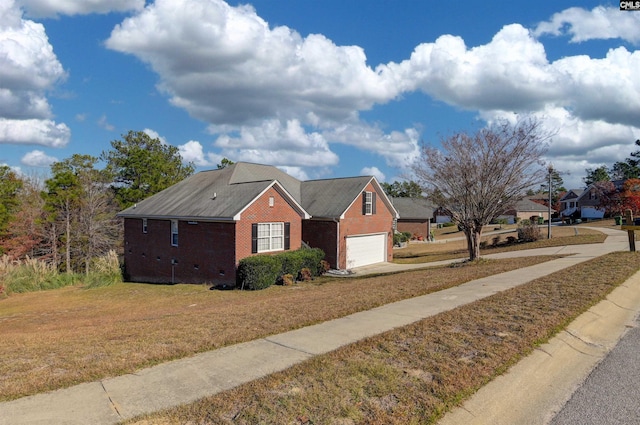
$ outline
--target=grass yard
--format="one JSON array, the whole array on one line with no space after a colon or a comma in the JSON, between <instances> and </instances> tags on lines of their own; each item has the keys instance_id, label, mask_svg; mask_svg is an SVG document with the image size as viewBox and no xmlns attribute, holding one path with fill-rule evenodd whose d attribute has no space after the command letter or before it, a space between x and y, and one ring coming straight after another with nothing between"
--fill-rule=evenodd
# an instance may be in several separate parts
<instances>
[{"instance_id":1,"label":"grass yard","mask_svg":"<svg viewBox=\"0 0 640 425\"><path fill-rule=\"evenodd\" d=\"M236 343L247 341L343 316L387 303L420 295L457 285L470 280L546 261L552 257L537 257L496 261L486 261L454 269L444 267L369 278L321 278L307 284L300 284L290 287L274 286L262 291L211 291L203 285L152 285L127 283L92 289L76 287L12 295L0 302L0 402L45 391L131 372L143 367Z\"/></svg>"},{"instance_id":2,"label":"grass yard","mask_svg":"<svg viewBox=\"0 0 640 425\"><path fill-rule=\"evenodd\" d=\"M547 240L547 229L540 229L544 239L533 242L510 244L505 243L510 236L517 237L516 226L502 226L506 230L513 230L512 232L508 232L497 235L484 235L481 240L486 242L486 247L481 249L481 255L526 249L531 249L558 246L597 243L601 243L606 239L606 235L598 231L581 227L566 227L556 226L552 227L552 238ZM468 257L468 253L465 240L457 240L464 237L464 233L459 231L454 227L438 229L445 232L435 239L441 243L411 243L406 248L394 249L394 262L401 264L409 264L429 262ZM484 232L493 231L494 227L492 226ZM498 242L494 245L494 238L498 238Z\"/></svg>"},{"instance_id":3,"label":"grass yard","mask_svg":"<svg viewBox=\"0 0 640 425\"><path fill-rule=\"evenodd\" d=\"M203 424L253 424L257 423L300 424L433 424L445 413L562 329L573 319L603 298L640 268L640 253L620 252L597 258L515 288L384 334L364 340L310 360L286 370L194 403L127 422L139 425L184 423Z\"/></svg>"}]
</instances>

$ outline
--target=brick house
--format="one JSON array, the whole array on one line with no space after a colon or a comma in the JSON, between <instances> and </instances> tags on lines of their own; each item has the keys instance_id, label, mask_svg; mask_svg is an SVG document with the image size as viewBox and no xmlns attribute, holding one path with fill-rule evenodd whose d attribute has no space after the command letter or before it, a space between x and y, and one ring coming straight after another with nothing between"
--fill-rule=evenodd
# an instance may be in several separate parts
<instances>
[{"instance_id":1,"label":"brick house","mask_svg":"<svg viewBox=\"0 0 640 425\"><path fill-rule=\"evenodd\" d=\"M400 232L409 232L412 236L425 238L423 240L428 240L431 230L431 218L433 217L435 208L425 198L392 198L392 203L398 212L399 216L397 220L396 230Z\"/></svg>"},{"instance_id":2,"label":"brick house","mask_svg":"<svg viewBox=\"0 0 640 425\"><path fill-rule=\"evenodd\" d=\"M561 207L561 217L569 217L585 219L599 219L603 218L605 214L605 209L601 206L602 198L601 189L594 184L590 184L586 189L571 189L559 200ZM617 180L611 182L616 191L621 191L625 180Z\"/></svg>"},{"instance_id":3,"label":"brick house","mask_svg":"<svg viewBox=\"0 0 640 425\"><path fill-rule=\"evenodd\" d=\"M541 218L545 221L549 221L549 210L548 206L543 205L528 198L524 198L516 202L514 206L506 211L497 218L500 219L506 219L509 224L512 224L519 220L531 220L535 222ZM552 207L551 214L556 212Z\"/></svg>"},{"instance_id":4,"label":"brick house","mask_svg":"<svg viewBox=\"0 0 640 425\"><path fill-rule=\"evenodd\" d=\"M392 260L392 224L398 214L374 177L359 177L302 182L271 166L239 162L223 169L199 172L119 213L124 218L125 242L125 273L130 281L162 283L194 283L235 284L237 267L241 259L253 255L299 249L303 243L323 249L332 268L343 269Z\"/></svg>"}]
</instances>

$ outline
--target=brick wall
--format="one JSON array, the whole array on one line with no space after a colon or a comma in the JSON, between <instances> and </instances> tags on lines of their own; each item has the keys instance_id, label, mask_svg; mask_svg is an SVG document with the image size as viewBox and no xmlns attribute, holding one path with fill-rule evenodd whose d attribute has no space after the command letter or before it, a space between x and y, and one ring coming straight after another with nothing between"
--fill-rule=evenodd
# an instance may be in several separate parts
<instances>
[{"instance_id":1,"label":"brick wall","mask_svg":"<svg viewBox=\"0 0 640 425\"><path fill-rule=\"evenodd\" d=\"M126 218L125 223L125 270L128 280L139 282L164 283L209 283L213 284L228 283L235 283L235 254L233 250L234 245L235 223L209 222L199 221L195 222L178 221L178 246L171 246L171 227L170 220L147 219L147 233L142 232L142 219Z\"/></svg>"},{"instance_id":2,"label":"brick wall","mask_svg":"<svg viewBox=\"0 0 640 425\"><path fill-rule=\"evenodd\" d=\"M158 283L202 283L235 285L236 271L239 260L251 255L251 227L252 223L277 222L290 222L290 250L300 249L301 243L301 217L297 212L276 189L271 188L244 211L239 222L178 221L178 246L171 246L171 221L147 219L147 234L142 231L142 219L125 218L125 267L127 278L132 281ZM269 197L274 199L273 206L269 206Z\"/></svg>"},{"instance_id":3,"label":"brick wall","mask_svg":"<svg viewBox=\"0 0 640 425\"><path fill-rule=\"evenodd\" d=\"M346 237L351 235L381 233L387 233L387 261L392 261L393 255L393 221L394 217L392 213L381 199L381 193L377 192L370 182L364 190L377 193L376 210L376 214L368 215L363 215L361 196L359 196L345 214L345 218L340 220L339 256L338 265L342 269L347 268L346 249Z\"/></svg>"},{"instance_id":4,"label":"brick wall","mask_svg":"<svg viewBox=\"0 0 640 425\"><path fill-rule=\"evenodd\" d=\"M290 250L295 250L301 248L302 233L301 216L285 199L276 189L272 187L246 209L241 215L241 220L237 224L237 238L235 243L236 251L236 263L243 258L256 254L251 254L252 236L251 230L254 223L283 222L290 222ZM269 206L269 197L273 197L274 201L273 206Z\"/></svg>"},{"instance_id":5,"label":"brick wall","mask_svg":"<svg viewBox=\"0 0 640 425\"><path fill-rule=\"evenodd\" d=\"M319 220L315 220L304 220L302 224L302 240L313 248L319 248L323 250L325 254L325 260L329 262L331 268L337 268L337 229L338 225L335 221Z\"/></svg>"},{"instance_id":6,"label":"brick wall","mask_svg":"<svg viewBox=\"0 0 640 425\"><path fill-rule=\"evenodd\" d=\"M402 220L398 220L397 225L397 230L400 232L408 232L412 235L418 236L422 236L426 240L429 236L430 230L430 226L429 220L423 220L417 219L413 220L409 219Z\"/></svg>"}]
</instances>

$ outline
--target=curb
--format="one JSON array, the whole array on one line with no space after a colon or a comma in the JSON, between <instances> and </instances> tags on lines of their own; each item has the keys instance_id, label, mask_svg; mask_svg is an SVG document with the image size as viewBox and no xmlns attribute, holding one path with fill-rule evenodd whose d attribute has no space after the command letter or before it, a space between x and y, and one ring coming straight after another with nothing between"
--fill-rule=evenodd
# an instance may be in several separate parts
<instances>
[{"instance_id":1,"label":"curb","mask_svg":"<svg viewBox=\"0 0 640 425\"><path fill-rule=\"evenodd\" d=\"M563 330L528 356L518 362L507 372L481 388L468 400L448 413L439 421L437 425L477 425L548 424L561 409L594 369L606 356L631 327L635 326L634 321L640 311L640 272L638 272L614 290L603 300L578 317Z\"/></svg>"}]
</instances>

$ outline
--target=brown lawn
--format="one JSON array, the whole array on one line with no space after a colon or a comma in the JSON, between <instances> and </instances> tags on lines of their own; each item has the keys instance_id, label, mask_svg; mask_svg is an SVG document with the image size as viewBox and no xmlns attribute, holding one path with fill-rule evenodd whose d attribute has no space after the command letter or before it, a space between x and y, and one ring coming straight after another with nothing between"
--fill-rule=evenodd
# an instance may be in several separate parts
<instances>
[{"instance_id":1,"label":"brown lawn","mask_svg":"<svg viewBox=\"0 0 640 425\"><path fill-rule=\"evenodd\" d=\"M502 261L488 261L454 269L444 267L398 274L358 279L337 279L321 278L311 283L285 287L275 286L262 291L210 291L206 286L192 285L165 286L127 283L92 289L77 287L14 295L0 302L0 401L130 372L143 367L236 343L250 340L339 317L387 303L439 290L478 278L546 261L550 256Z\"/></svg>"},{"instance_id":2,"label":"brown lawn","mask_svg":"<svg viewBox=\"0 0 640 425\"><path fill-rule=\"evenodd\" d=\"M433 424L446 412L563 328L573 319L603 298L640 268L640 254L626 252L610 254L553 274L518 287L384 334L364 340L310 360L286 370L197 402L128 422L140 425L185 423L202 424L381 424Z\"/></svg>"}]
</instances>

